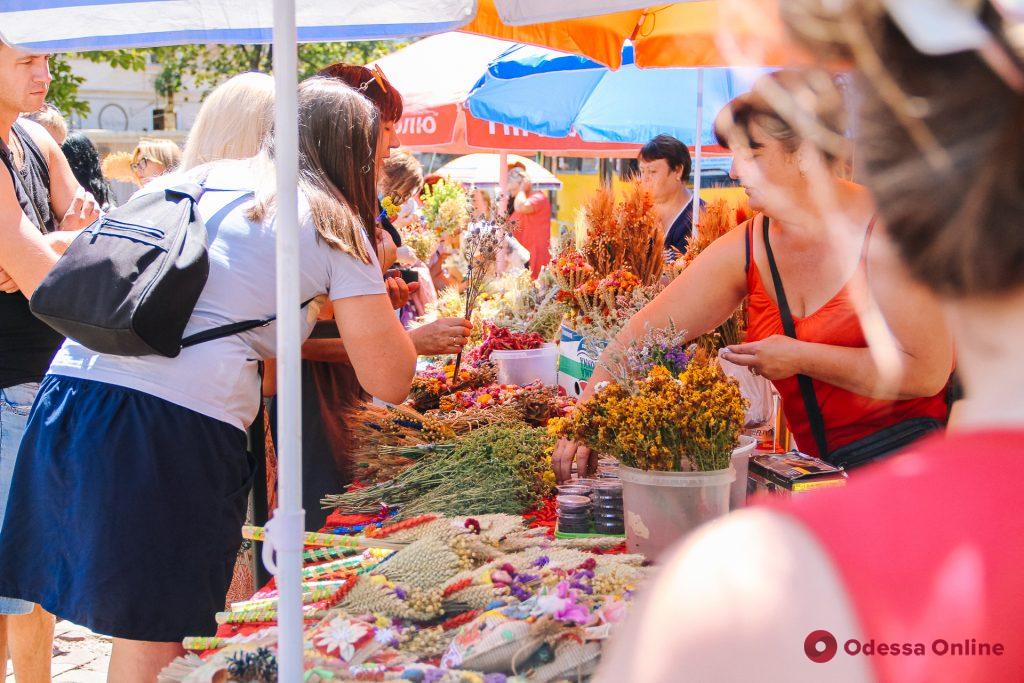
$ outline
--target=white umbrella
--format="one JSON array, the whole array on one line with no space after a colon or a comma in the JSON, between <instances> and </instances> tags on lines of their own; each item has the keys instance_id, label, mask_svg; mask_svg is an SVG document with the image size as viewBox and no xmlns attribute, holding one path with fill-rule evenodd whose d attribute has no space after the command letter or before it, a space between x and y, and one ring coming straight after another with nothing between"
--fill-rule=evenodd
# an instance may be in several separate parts
<instances>
[{"instance_id":1,"label":"white umbrella","mask_svg":"<svg viewBox=\"0 0 1024 683\"><path fill-rule=\"evenodd\" d=\"M513 154L472 153L455 159L436 170L437 174L457 182L482 188L494 189L501 185L503 165L506 171L508 165L521 164L535 189L556 190L562 188L562 182L548 170L531 159Z\"/></svg>"}]
</instances>

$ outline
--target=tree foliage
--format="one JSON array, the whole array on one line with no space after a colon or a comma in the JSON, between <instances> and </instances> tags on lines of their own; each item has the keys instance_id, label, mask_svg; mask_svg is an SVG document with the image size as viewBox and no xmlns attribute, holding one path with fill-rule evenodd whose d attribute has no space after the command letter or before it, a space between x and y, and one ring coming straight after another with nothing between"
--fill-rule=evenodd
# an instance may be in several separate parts
<instances>
[{"instance_id":1,"label":"tree foliage","mask_svg":"<svg viewBox=\"0 0 1024 683\"><path fill-rule=\"evenodd\" d=\"M168 102L173 102L174 95L191 83L202 91L208 91L234 75L250 71L272 72L273 50L271 45L183 45L163 47L80 53L76 55L97 63L104 63L119 69L142 71L151 63L159 68L154 81L154 92ZM394 41L360 41L340 43L311 43L298 45L299 80L313 75L323 67L336 62L363 64L374 60L405 45ZM50 101L66 115L76 113L83 116L89 113L89 105L79 97L79 91L84 79L74 73L67 59L69 55L55 55L51 60L52 83L50 90Z\"/></svg>"}]
</instances>

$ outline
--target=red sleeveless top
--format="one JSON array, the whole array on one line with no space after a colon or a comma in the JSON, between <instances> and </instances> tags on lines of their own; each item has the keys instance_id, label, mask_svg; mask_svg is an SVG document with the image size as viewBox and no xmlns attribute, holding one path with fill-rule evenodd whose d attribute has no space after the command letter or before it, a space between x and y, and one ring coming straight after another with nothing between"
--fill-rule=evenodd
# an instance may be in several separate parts
<instances>
[{"instance_id":1,"label":"red sleeveless top","mask_svg":"<svg viewBox=\"0 0 1024 683\"><path fill-rule=\"evenodd\" d=\"M944 390L931 397L906 400L881 400L860 395L814 379L813 384L824 421L828 447L833 450L909 418L930 417L944 423L948 413ZM802 341L854 348L867 348L867 342L850 296L851 281L845 284L834 297L816 311L802 318L793 316L797 337ZM747 227L749 243L747 281L747 342L758 341L774 335L785 335L778 306L768 293L752 254L755 223L760 224L755 216ZM820 456L810 425L796 376L772 382L782 397L782 405L787 421L801 451L814 456ZM868 228L858 270L862 269L873 222Z\"/></svg>"},{"instance_id":2,"label":"red sleeveless top","mask_svg":"<svg viewBox=\"0 0 1024 683\"><path fill-rule=\"evenodd\" d=\"M879 681L905 683L1020 682L1024 679L1024 519L1017 509L1024 472L1024 429L951 434L925 439L906 454L869 467L845 488L809 493L788 503L767 502L773 510L791 516L810 531L834 563L861 628L861 634L834 634L838 644L837 657L868 656ZM862 646L874 640L873 654L848 654L847 641L856 636ZM900 654L879 654L879 644L900 644ZM903 654L903 643L908 643L925 654ZM828 663L822 664L822 680L828 680Z\"/></svg>"}]
</instances>

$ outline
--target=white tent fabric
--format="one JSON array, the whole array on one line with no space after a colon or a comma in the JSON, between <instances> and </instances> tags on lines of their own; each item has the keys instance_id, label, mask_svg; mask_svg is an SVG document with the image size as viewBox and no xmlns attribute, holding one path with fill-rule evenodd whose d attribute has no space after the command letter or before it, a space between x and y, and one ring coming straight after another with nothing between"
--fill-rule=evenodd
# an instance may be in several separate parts
<instances>
[{"instance_id":1,"label":"white tent fabric","mask_svg":"<svg viewBox=\"0 0 1024 683\"><path fill-rule=\"evenodd\" d=\"M509 25L524 25L606 14L645 8L653 4L650 0L562 0L556 3L549 0L498 0L495 4L502 22Z\"/></svg>"},{"instance_id":2,"label":"white tent fabric","mask_svg":"<svg viewBox=\"0 0 1024 683\"><path fill-rule=\"evenodd\" d=\"M5 42L35 50L56 51L94 50L193 43L268 43L272 40L273 20L273 0L8 0L0 4L0 36ZM296 27L299 42L381 39L431 34L464 26L476 14L475 0L436 0L417 2L406 0L296 0Z\"/></svg>"}]
</instances>

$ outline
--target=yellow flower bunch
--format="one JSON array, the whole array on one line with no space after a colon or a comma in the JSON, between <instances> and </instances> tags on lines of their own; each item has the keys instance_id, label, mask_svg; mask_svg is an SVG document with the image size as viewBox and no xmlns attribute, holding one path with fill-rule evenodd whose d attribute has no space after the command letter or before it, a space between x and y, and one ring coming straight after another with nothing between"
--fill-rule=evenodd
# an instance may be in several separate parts
<instances>
[{"instance_id":1,"label":"yellow flower bunch","mask_svg":"<svg viewBox=\"0 0 1024 683\"><path fill-rule=\"evenodd\" d=\"M722 469L729 466L732 451L736 444L745 419L746 405L736 381L726 376L713 357L703 353L699 353L680 377L687 400L684 420L682 424L684 435L684 448L698 470Z\"/></svg>"},{"instance_id":2,"label":"yellow flower bunch","mask_svg":"<svg viewBox=\"0 0 1024 683\"><path fill-rule=\"evenodd\" d=\"M677 378L663 366L655 366L629 390L615 382L608 384L566 418L557 418L548 423L551 436L585 442L596 451L617 457L624 465L644 470L667 471L715 470L727 467L745 417L745 407L737 385L723 374L713 359L701 355Z\"/></svg>"}]
</instances>

